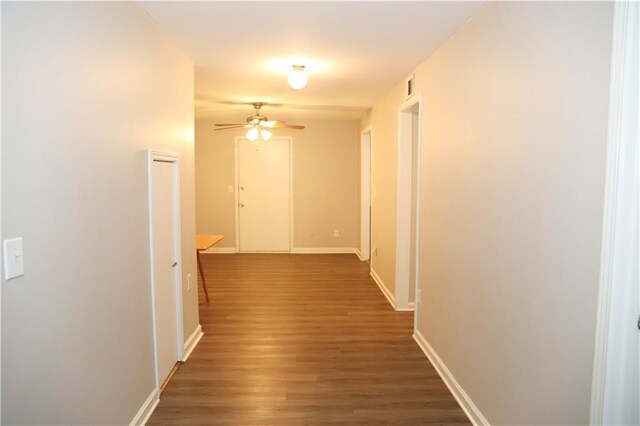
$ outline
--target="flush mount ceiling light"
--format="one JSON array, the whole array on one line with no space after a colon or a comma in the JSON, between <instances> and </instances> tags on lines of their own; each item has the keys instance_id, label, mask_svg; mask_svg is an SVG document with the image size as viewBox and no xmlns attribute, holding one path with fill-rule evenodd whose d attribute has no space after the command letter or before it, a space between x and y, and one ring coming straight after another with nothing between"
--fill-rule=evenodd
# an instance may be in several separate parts
<instances>
[{"instance_id":1,"label":"flush mount ceiling light","mask_svg":"<svg viewBox=\"0 0 640 426\"><path fill-rule=\"evenodd\" d=\"M294 89L298 90L304 88L306 85L308 80L307 76L305 72L305 65L292 65L292 68L289 74L288 79L289 85Z\"/></svg>"}]
</instances>

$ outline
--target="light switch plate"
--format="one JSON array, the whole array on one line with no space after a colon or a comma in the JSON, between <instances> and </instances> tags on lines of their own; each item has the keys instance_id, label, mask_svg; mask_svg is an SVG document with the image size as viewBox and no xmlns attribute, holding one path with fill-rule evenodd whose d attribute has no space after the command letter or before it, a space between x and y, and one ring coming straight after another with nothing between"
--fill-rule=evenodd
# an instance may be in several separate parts
<instances>
[{"instance_id":1,"label":"light switch plate","mask_svg":"<svg viewBox=\"0 0 640 426\"><path fill-rule=\"evenodd\" d=\"M187 291L190 291L191 289L191 274L189 274L191 273L187 274Z\"/></svg>"},{"instance_id":2,"label":"light switch plate","mask_svg":"<svg viewBox=\"0 0 640 426\"><path fill-rule=\"evenodd\" d=\"M9 280L24 275L24 268L23 249L22 238L15 238L4 240L3 244L4 262L5 280Z\"/></svg>"}]
</instances>

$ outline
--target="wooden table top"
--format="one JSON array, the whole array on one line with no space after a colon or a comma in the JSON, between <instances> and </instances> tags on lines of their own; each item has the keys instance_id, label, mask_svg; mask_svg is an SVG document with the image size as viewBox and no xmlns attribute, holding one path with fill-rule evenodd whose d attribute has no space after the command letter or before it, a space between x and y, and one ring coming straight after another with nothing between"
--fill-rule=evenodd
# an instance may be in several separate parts
<instances>
[{"instance_id":1,"label":"wooden table top","mask_svg":"<svg viewBox=\"0 0 640 426\"><path fill-rule=\"evenodd\" d=\"M198 251L207 249L224 239L224 235L218 235L196 234L196 248Z\"/></svg>"}]
</instances>

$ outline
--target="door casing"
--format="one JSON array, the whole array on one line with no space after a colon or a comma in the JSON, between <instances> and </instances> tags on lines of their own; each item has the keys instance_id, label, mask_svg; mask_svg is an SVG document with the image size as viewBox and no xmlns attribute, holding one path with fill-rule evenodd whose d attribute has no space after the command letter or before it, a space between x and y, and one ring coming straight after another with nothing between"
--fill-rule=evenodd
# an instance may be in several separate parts
<instances>
[{"instance_id":1,"label":"door casing","mask_svg":"<svg viewBox=\"0 0 640 426\"><path fill-rule=\"evenodd\" d=\"M372 170L373 136L372 127L369 126L362 131L360 136L361 176L361 215L360 246L358 256L360 260L365 261L371 259L372 218L373 213L372 208Z\"/></svg>"},{"instance_id":2,"label":"door casing","mask_svg":"<svg viewBox=\"0 0 640 426\"><path fill-rule=\"evenodd\" d=\"M409 303L410 261L411 252L413 248L416 259L419 259L420 224L421 168L423 108L422 93L418 91L398 107L398 162L396 236L395 310L415 311L414 318L414 330L417 323L417 314L420 296L419 279L419 262L415 261L415 285L414 302ZM417 169L416 207L415 246L411 248L412 184L412 160L414 155L418 156L416 165ZM418 105L418 130L417 153L413 153L412 110Z\"/></svg>"},{"instance_id":3,"label":"door casing","mask_svg":"<svg viewBox=\"0 0 640 426\"><path fill-rule=\"evenodd\" d=\"M174 269L176 329L176 349L177 361L183 361L184 357L183 307L182 292L182 280L181 239L179 161L178 153L147 149L147 178L148 212L149 258L149 273L150 281L152 322L154 363L154 369L156 388L158 394L164 378L159 378L158 363L157 326L155 300L155 288L153 244L153 186L152 169L154 161L172 163L174 168L174 179L173 183L174 199L174 258L178 264Z\"/></svg>"}]
</instances>

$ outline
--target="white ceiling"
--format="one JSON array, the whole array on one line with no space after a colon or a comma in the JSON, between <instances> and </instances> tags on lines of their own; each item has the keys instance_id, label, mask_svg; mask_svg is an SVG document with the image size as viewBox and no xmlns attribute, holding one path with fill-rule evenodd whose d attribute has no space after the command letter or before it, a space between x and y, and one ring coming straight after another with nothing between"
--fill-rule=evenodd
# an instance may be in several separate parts
<instances>
[{"instance_id":1,"label":"white ceiling","mask_svg":"<svg viewBox=\"0 0 640 426\"><path fill-rule=\"evenodd\" d=\"M281 114L294 109L298 114L337 118L357 118L436 49L482 7L483 2L366 2L141 2L142 6L157 24L172 38L196 65L196 112L197 116L248 116L252 108L237 103L260 101L276 104L265 108L266 115L276 108ZM307 87L297 92L287 85L287 73L293 63L307 65L309 80Z\"/></svg>"}]
</instances>

